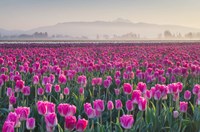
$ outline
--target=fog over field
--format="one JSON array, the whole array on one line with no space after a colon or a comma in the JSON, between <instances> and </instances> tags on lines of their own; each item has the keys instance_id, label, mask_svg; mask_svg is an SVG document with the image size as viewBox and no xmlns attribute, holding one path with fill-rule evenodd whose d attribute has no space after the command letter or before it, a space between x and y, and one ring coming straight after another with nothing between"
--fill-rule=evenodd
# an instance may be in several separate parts
<instances>
[{"instance_id":1,"label":"fog over field","mask_svg":"<svg viewBox=\"0 0 200 132\"><path fill-rule=\"evenodd\" d=\"M199 11L200 1L192 0L162 0L164 1L156 0L152 1L142 0L129 0L125 1L117 0L84 0L86 1L78 0L74 1L68 0L62 0L58 1L50 0L45 0L41 1L37 0L32 1L23 0L19 1L11 0L2 0L0 3L0 39L7 39L5 40L14 39L57 39L80 40L90 39L91 40L95 39L106 40L112 39L117 40L154 39L200 39L200 22Z\"/></svg>"}]
</instances>

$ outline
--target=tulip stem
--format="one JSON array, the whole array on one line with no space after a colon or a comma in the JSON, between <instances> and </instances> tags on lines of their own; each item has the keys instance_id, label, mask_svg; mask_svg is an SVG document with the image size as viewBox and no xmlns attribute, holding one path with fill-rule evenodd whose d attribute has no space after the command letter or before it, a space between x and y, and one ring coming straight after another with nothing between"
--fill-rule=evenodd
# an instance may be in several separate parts
<instances>
[{"instance_id":1,"label":"tulip stem","mask_svg":"<svg viewBox=\"0 0 200 132\"><path fill-rule=\"evenodd\" d=\"M157 100L156 103L156 114L158 117L159 113L159 100Z\"/></svg>"},{"instance_id":2,"label":"tulip stem","mask_svg":"<svg viewBox=\"0 0 200 132\"><path fill-rule=\"evenodd\" d=\"M182 120L182 115L181 118L179 127L178 132L181 132Z\"/></svg>"},{"instance_id":3,"label":"tulip stem","mask_svg":"<svg viewBox=\"0 0 200 132\"><path fill-rule=\"evenodd\" d=\"M100 99L100 95L101 91L99 86L99 94L98 92L99 96L99 100Z\"/></svg>"},{"instance_id":4,"label":"tulip stem","mask_svg":"<svg viewBox=\"0 0 200 132\"><path fill-rule=\"evenodd\" d=\"M35 104L37 101L37 85L35 85Z\"/></svg>"},{"instance_id":5,"label":"tulip stem","mask_svg":"<svg viewBox=\"0 0 200 132\"><path fill-rule=\"evenodd\" d=\"M118 110L118 120L120 117L120 110Z\"/></svg>"},{"instance_id":6,"label":"tulip stem","mask_svg":"<svg viewBox=\"0 0 200 132\"><path fill-rule=\"evenodd\" d=\"M2 96L1 97L2 92L2 86L0 89L0 99Z\"/></svg>"},{"instance_id":7,"label":"tulip stem","mask_svg":"<svg viewBox=\"0 0 200 132\"><path fill-rule=\"evenodd\" d=\"M92 122L90 130L91 131L95 130L94 129L94 120L92 118Z\"/></svg>"},{"instance_id":8,"label":"tulip stem","mask_svg":"<svg viewBox=\"0 0 200 132\"><path fill-rule=\"evenodd\" d=\"M111 129L110 128L111 132L112 132L112 111L110 109L110 127Z\"/></svg>"},{"instance_id":9,"label":"tulip stem","mask_svg":"<svg viewBox=\"0 0 200 132\"><path fill-rule=\"evenodd\" d=\"M26 97L27 103L27 108L28 106L28 96Z\"/></svg>"}]
</instances>

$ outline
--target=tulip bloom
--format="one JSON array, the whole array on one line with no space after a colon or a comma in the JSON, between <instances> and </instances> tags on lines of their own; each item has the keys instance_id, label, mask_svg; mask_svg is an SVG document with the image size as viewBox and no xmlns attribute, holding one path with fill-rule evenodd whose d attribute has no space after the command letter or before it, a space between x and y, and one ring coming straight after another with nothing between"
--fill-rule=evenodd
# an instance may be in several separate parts
<instances>
[{"instance_id":1,"label":"tulip bloom","mask_svg":"<svg viewBox=\"0 0 200 132\"><path fill-rule=\"evenodd\" d=\"M137 86L137 90L139 90L143 93L145 93L145 92L147 88L146 83L140 82L139 82Z\"/></svg>"},{"instance_id":2,"label":"tulip bloom","mask_svg":"<svg viewBox=\"0 0 200 132\"><path fill-rule=\"evenodd\" d=\"M140 98L138 103L138 107L140 111L145 111L147 107L147 100L145 98L141 97Z\"/></svg>"},{"instance_id":3,"label":"tulip bloom","mask_svg":"<svg viewBox=\"0 0 200 132\"><path fill-rule=\"evenodd\" d=\"M134 108L133 102L131 100L127 100L126 103L126 107L127 111L132 111Z\"/></svg>"},{"instance_id":4,"label":"tulip bloom","mask_svg":"<svg viewBox=\"0 0 200 132\"><path fill-rule=\"evenodd\" d=\"M83 118L84 119L79 119L77 122L76 127L76 131L81 132L85 131L86 128L88 124L88 120L86 120Z\"/></svg>"},{"instance_id":5,"label":"tulip bloom","mask_svg":"<svg viewBox=\"0 0 200 132\"><path fill-rule=\"evenodd\" d=\"M186 100L190 100L191 98L191 92L188 90L187 89L184 93L184 99Z\"/></svg>"},{"instance_id":6,"label":"tulip bloom","mask_svg":"<svg viewBox=\"0 0 200 132\"><path fill-rule=\"evenodd\" d=\"M58 93L61 91L60 85L55 85L54 88L55 92Z\"/></svg>"},{"instance_id":7,"label":"tulip bloom","mask_svg":"<svg viewBox=\"0 0 200 132\"><path fill-rule=\"evenodd\" d=\"M65 75L61 74L60 76L59 74L58 81L60 84L65 84L67 80L67 79Z\"/></svg>"},{"instance_id":8,"label":"tulip bloom","mask_svg":"<svg viewBox=\"0 0 200 132\"><path fill-rule=\"evenodd\" d=\"M14 127L20 127L20 115L19 115L15 112L10 112L7 117L6 120L6 121L10 121L14 123Z\"/></svg>"},{"instance_id":9,"label":"tulip bloom","mask_svg":"<svg viewBox=\"0 0 200 132\"><path fill-rule=\"evenodd\" d=\"M58 123L56 113L49 113L45 115L45 122L48 127L55 127Z\"/></svg>"},{"instance_id":10,"label":"tulip bloom","mask_svg":"<svg viewBox=\"0 0 200 132\"><path fill-rule=\"evenodd\" d=\"M28 86L26 86L22 88L22 92L25 96L29 96L31 91L30 92L30 87Z\"/></svg>"},{"instance_id":11,"label":"tulip bloom","mask_svg":"<svg viewBox=\"0 0 200 132\"><path fill-rule=\"evenodd\" d=\"M122 115L124 116L120 117L120 122L121 126L125 129L131 129L132 125L133 127L134 119L132 115Z\"/></svg>"},{"instance_id":12,"label":"tulip bloom","mask_svg":"<svg viewBox=\"0 0 200 132\"><path fill-rule=\"evenodd\" d=\"M26 128L29 130L33 130L35 127L35 118L28 118L26 121Z\"/></svg>"},{"instance_id":13,"label":"tulip bloom","mask_svg":"<svg viewBox=\"0 0 200 132\"><path fill-rule=\"evenodd\" d=\"M37 92L39 96L40 94L40 96L44 94L44 89L42 88L38 88Z\"/></svg>"},{"instance_id":14,"label":"tulip bloom","mask_svg":"<svg viewBox=\"0 0 200 132\"><path fill-rule=\"evenodd\" d=\"M64 95L69 95L70 91L68 87L64 88L64 92L63 90Z\"/></svg>"},{"instance_id":15,"label":"tulip bloom","mask_svg":"<svg viewBox=\"0 0 200 132\"><path fill-rule=\"evenodd\" d=\"M39 114L41 115L45 115L47 112L47 107L46 103L42 101L38 101L37 104L37 109Z\"/></svg>"},{"instance_id":16,"label":"tulip bloom","mask_svg":"<svg viewBox=\"0 0 200 132\"><path fill-rule=\"evenodd\" d=\"M7 88L7 89L6 93L8 97L12 96L14 93L12 89L13 88Z\"/></svg>"},{"instance_id":17,"label":"tulip bloom","mask_svg":"<svg viewBox=\"0 0 200 132\"><path fill-rule=\"evenodd\" d=\"M2 132L14 132L15 131L14 128L15 127L14 122L10 121L5 121L2 128Z\"/></svg>"},{"instance_id":18,"label":"tulip bloom","mask_svg":"<svg viewBox=\"0 0 200 132\"><path fill-rule=\"evenodd\" d=\"M15 95L9 97L9 103L13 105L16 104L17 98L15 97L13 96Z\"/></svg>"},{"instance_id":19,"label":"tulip bloom","mask_svg":"<svg viewBox=\"0 0 200 132\"><path fill-rule=\"evenodd\" d=\"M124 93L128 95L132 93L132 89L133 89L132 85L128 83L124 83L123 88Z\"/></svg>"},{"instance_id":20,"label":"tulip bloom","mask_svg":"<svg viewBox=\"0 0 200 132\"><path fill-rule=\"evenodd\" d=\"M38 84L39 82L39 77L36 75L34 75L33 78L33 84Z\"/></svg>"},{"instance_id":21,"label":"tulip bloom","mask_svg":"<svg viewBox=\"0 0 200 132\"><path fill-rule=\"evenodd\" d=\"M59 114L64 117L67 116L73 116L76 112L76 106L67 104L68 103L63 103L65 104L59 104L57 108Z\"/></svg>"},{"instance_id":22,"label":"tulip bloom","mask_svg":"<svg viewBox=\"0 0 200 132\"><path fill-rule=\"evenodd\" d=\"M46 93L51 93L52 89L52 85L53 84L47 83L45 86Z\"/></svg>"},{"instance_id":23,"label":"tulip bloom","mask_svg":"<svg viewBox=\"0 0 200 132\"><path fill-rule=\"evenodd\" d=\"M133 103L138 104L139 98L141 97L141 93L142 94L140 90L133 90L132 95L132 99Z\"/></svg>"},{"instance_id":24,"label":"tulip bloom","mask_svg":"<svg viewBox=\"0 0 200 132\"><path fill-rule=\"evenodd\" d=\"M179 112L177 111L173 111L173 117L176 118L179 116Z\"/></svg>"},{"instance_id":25,"label":"tulip bloom","mask_svg":"<svg viewBox=\"0 0 200 132\"><path fill-rule=\"evenodd\" d=\"M66 129L70 131L73 131L74 127L75 129L76 123L76 117L74 116L66 116L65 119L65 126L64 124L65 128Z\"/></svg>"},{"instance_id":26,"label":"tulip bloom","mask_svg":"<svg viewBox=\"0 0 200 132\"><path fill-rule=\"evenodd\" d=\"M98 99L94 101L93 100L94 108L94 109L100 112L103 112L105 108L104 103L104 101L99 99Z\"/></svg>"},{"instance_id":27,"label":"tulip bloom","mask_svg":"<svg viewBox=\"0 0 200 132\"><path fill-rule=\"evenodd\" d=\"M28 107L17 107L16 109L15 107L15 112L20 116L20 120L23 121L23 120L27 120L28 117L30 113L30 108Z\"/></svg>"},{"instance_id":28,"label":"tulip bloom","mask_svg":"<svg viewBox=\"0 0 200 132\"><path fill-rule=\"evenodd\" d=\"M84 88L82 87L80 88L79 89L79 94L82 95L84 94Z\"/></svg>"},{"instance_id":29,"label":"tulip bloom","mask_svg":"<svg viewBox=\"0 0 200 132\"><path fill-rule=\"evenodd\" d=\"M96 114L95 109L91 108L93 107L88 107L90 108L86 108L88 109L84 112L87 114L88 118L95 118Z\"/></svg>"},{"instance_id":30,"label":"tulip bloom","mask_svg":"<svg viewBox=\"0 0 200 132\"><path fill-rule=\"evenodd\" d=\"M119 99L117 100L115 100L115 108L118 110L122 109L123 106L121 100Z\"/></svg>"},{"instance_id":31,"label":"tulip bloom","mask_svg":"<svg viewBox=\"0 0 200 132\"><path fill-rule=\"evenodd\" d=\"M111 100L107 102L107 108L108 110L112 110L114 107L114 105L112 101Z\"/></svg>"},{"instance_id":32,"label":"tulip bloom","mask_svg":"<svg viewBox=\"0 0 200 132\"><path fill-rule=\"evenodd\" d=\"M180 112L184 113L187 112L188 106L188 102L180 102Z\"/></svg>"}]
</instances>

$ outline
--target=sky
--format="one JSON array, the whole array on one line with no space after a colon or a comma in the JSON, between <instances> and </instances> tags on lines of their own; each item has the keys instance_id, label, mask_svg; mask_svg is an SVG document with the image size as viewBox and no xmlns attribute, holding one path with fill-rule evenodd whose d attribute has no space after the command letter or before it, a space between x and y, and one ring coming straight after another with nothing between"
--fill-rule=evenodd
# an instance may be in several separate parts
<instances>
[{"instance_id":1,"label":"sky","mask_svg":"<svg viewBox=\"0 0 200 132\"><path fill-rule=\"evenodd\" d=\"M181 25L184 26L200 28L200 0L0 0L0 28L11 30L27 30L38 27L52 25L59 23L73 21L94 21L99 20L108 21L112 21L118 18L128 19L133 22L141 22L159 24Z\"/></svg>"}]
</instances>

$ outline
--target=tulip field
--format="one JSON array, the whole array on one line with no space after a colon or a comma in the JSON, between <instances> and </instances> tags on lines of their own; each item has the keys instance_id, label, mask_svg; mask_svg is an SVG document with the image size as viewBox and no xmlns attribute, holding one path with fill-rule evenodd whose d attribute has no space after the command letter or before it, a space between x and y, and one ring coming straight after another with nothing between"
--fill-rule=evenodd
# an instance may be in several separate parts
<instances>
[{"instance_id":1,"label":"tulip field","mask_svg":"<svg viewBox=\"0 0 200 132\"><path fill-rule=\"evenodd\" d=\"M97 44L95 43L87 44L9 44L0 46L0 131L5 132L76 132L121 132L125 131L130 132L187 132L189 131L196 132L200 131L200 43L166 43L133 44L129 43L121 43Z\"/></svg>"}]
</instances>

